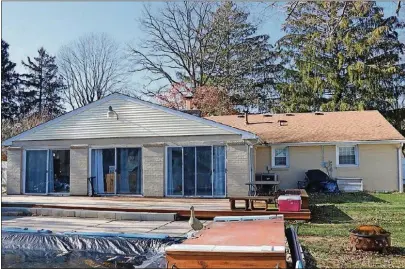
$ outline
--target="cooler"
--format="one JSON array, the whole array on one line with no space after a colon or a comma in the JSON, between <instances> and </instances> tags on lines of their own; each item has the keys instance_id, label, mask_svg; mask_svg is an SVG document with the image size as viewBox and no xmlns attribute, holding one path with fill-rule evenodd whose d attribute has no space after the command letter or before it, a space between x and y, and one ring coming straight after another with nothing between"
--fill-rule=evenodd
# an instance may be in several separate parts
<instances>
[{"instance_id":1,"label":"cooler","mask_svg":"<svg viewBox=\"0 0 405 269\"><path fill-rule=\"evenodd\" d=\"M299 195L280 195L278 198L278 207L279 211L291 211L296 212L301 210L301 196Z\"/></svg>"}]
</instances>

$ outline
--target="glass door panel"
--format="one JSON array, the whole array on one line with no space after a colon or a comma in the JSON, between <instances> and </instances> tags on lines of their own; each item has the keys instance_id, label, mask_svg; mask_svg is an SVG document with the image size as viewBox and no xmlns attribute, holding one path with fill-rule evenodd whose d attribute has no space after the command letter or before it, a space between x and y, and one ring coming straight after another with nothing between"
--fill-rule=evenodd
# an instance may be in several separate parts
<instances>
[{"instance_id":1,"label":"glass door panel","mask_svg":"<svg viewBox=\"0 0 405 269\"><path fill-rule=\"evenodd\" d=\"M126 194L142 194L141 159L141 149L137 148L117 148L117 193Z\"/></svg>"},{"instance_id":2,"label":"glass door panel","mask_svg":"<svg viewBox=\"0 0 405 269\"><path fill-rule=\"evenodd\" d=\"M47 191L46 187L47 181L46 176L47 178L47 162L48 150L26 150L26 159L25 192L28 193L46 193Z\"/></svg>"},{"instance_id":3,"label":"glass door panel","mask_svg":"<svg viewBox=\"0 0 405 269\"><path fill-rule=\"evenodd\" d=\"M187 196L195 196L196 192L195 182L196 180L195 165L195 147L185 147L183 148L184 158L184 195Z\"/></svg>"},{"instance_id":4,"label":"glass door panel","mask_svg":"<svg viewBox=\"0 0 405 269\"><path fill-rule=\"evenodd\" d=\"M115 193L115 149L92 149L92 176L95 177L94 184L96 186L93 186L96 193L100 194L109 193Z\"/></svg>"},{"instance_id":5,"label":"glass door panel","mask_svg":"<svg viewBox=\"0 0 405 269\"><path fill-rule=\"evenodd\" d=\"M226 160L225 155L225 147L223 146L214 146L213 149L213 178L214 196L225 196L225 183L226 185L225 176L226 172L225 161Z\"/></svg>"},{"instance_id":6,"label":"glass door panel","mask_svg":"<svg viewBox=\"0 0 405 269\"><path fill-rule=\"evenodd\" d=\"M70 190L70 150L51 150L49 158L49 173L48 188L49 192L54 193L68 193Z\"/></svg>"},{"instance_id":7,"label":"glass door panel","mask_svg":"<svg viewBox=\"0 0 405 269\"><path fill-rule=\"evenodd\" d=\"M168 171L167 194L168 195L183 195L183 163L182 148L169 148L167 149L168 161L168 167L167 171Z\"/></svg>"},{"instance_id":8,"label":"glass door panel","mask_svg":"<svg viewBox=\"0 0 405 269\"><path fill-rule=\"evenodd\" d=\"M197 187L196 196L212 196L212 150L211 152L212 147L208 146L202 147L196 147L197 167L196 171L197 175Z\"/></svg>"}]
</instances>

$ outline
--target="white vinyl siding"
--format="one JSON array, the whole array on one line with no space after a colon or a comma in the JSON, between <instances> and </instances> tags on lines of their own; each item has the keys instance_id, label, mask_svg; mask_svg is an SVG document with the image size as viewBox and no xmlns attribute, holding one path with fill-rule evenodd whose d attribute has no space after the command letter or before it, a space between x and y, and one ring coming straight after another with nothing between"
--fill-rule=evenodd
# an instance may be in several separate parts
<instances>
[{"instance_id":1,"label":"white vinyl siding","mask_svg":"<svg viewBox=\"0 0 405 269\"><path fill-rule=\"evenodd\" d=\"M108 138L139 137L180 136L211 135L220 135L235 134L233 132L201 122L198 118L192 119L184 117L138 102L131 101L124 98L113 98L74 115L37 131L20 138L19 140L42 140L63 139ZM118 121L115 117L107 118L107 112L110 105L119 117Z\"/></svg>"}]
</instances>

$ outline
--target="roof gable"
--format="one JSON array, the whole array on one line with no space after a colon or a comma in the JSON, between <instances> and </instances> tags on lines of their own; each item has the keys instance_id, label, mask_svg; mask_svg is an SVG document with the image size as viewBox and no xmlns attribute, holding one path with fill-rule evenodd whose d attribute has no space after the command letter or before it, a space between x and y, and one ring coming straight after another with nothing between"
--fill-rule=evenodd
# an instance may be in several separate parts
<instances>
[{"instance_id":1,"label":"roof gable","mask_svg":"<svg viewBox=\"0 0 405 269\"><path fill-rule=\"evenodd\" d=\"M12 141L19 140L23 141L32 140L80 139L93 138L136 137L182 136L199 135L223 135L236 134L241 135L243 139L256 138L254 134L202 118L127 96L119 94L112 94L93 103L70 112L66 114L13 137L3 142L5 146L11 145ZM107 113L109 105L118 113L118 118L108 118Z\"/></svg>"},{"instance_id":2,"label":"roof gable","mask_svg":"<svg viewBox=\"0 0 405 269\"><path fill-rule=\"evenodd\" d=\"M281 144L282 143L303 143L326 142L372 141L378 141L397 140L401 143L405 138L377 111L346 111L344 112L301 113L281 114L274 114L270 116L266 116L262 114L248 115L249 124L245 125L245 119L234 115L207 117L209 119L254 133L262 140L267 143ZM280 124L279 120L286 121Z\"/></svg>"}]
</instances>

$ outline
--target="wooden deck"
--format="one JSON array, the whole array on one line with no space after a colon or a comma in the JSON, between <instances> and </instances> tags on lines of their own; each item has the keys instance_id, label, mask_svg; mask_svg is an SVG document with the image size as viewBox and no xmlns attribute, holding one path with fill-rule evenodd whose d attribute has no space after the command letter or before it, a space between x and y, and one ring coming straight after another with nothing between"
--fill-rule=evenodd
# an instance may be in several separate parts
<instances>
[{"instance_id":1,"label":"wooden deck","mask_svg":"<svg viewBox=\"0 0 405 269\"><path fill-rule=\"evenodd\" d=\"M187 239L179 245L174 245L170 246L165 249L167 262L167 268L274 268L286 268L286 260L284 224L283 217L277 219L234 222L215 222L211 223L204 229L200 231L192 238Z\"/></svg>"},{"instance_id":2,"label":"wooden deck","mask_svg":"<svg viewBox=\"0 0 405 269\"><path fill-rule=\"evenodd\" d=\"M216 216L232 216L255 215L283 214L285 219L290 220L308 220L312 217L309 209L304 209L299 212L280 212L275 208L264 211L263 209L253 210L230 210L229 202L227 198L221 199L182 198L154 198L127 196L94 197L66 196L41 196L19 195L4 195L2 198L2 206L27 207L55 208L66 209L82 209L104 211L141 212L168 213L177 213L180 218L188 218L190 215L190 206L194 205L196 217L202 219L212 219Z\"/></svg>"}]
</instances>

